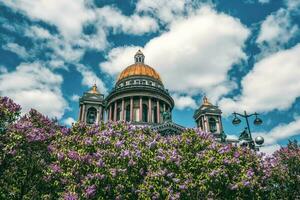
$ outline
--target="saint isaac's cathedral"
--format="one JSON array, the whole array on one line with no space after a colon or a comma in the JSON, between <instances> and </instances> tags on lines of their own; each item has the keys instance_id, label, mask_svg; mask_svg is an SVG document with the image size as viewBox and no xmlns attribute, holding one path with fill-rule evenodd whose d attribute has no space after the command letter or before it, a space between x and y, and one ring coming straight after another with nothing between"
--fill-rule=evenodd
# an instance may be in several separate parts
<instances>
[{"instance_id":1,"label":"saint isaac's cathedral","mask_svg":"<svg viewBox=\"0 0 300 200\"><path fill-rule=\"evenodd\" d=\"M102 121L126 121L138 125L149 125L152 129L158 131L161 135L174 134L179 134L186 128L173 122L172 121L172 111L174 107L174 101L165 87L159 74L150 66L144 63L145 57L140 50L134 55L134 63L123 70L119 75L114 87L106 97L97 90L97 86L95 85L80 98L79 103L80 107L79 116L79 120L88 124L100 123ZM217 137L221 135L223 131L221 116L221 110L216 106L211 104L205 96L201 105L194 113L194 119L197 127L204 131L213 133Z\"/></svg>"}]
</instances>

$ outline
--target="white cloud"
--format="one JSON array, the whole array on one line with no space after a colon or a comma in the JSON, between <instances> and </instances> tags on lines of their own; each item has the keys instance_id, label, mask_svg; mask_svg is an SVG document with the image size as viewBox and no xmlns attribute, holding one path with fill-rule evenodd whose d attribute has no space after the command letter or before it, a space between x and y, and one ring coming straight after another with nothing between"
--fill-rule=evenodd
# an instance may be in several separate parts
<instances>
[{"instance_id":1,"label":"white cloud","mask_svg":"<svg viewBox=\"0 0 300 200\"><path fill-rule=\"evenodd\" d=\"M106 94L107 92L107 90L102 80L91 70L84 66L80 64L78 64L77 67L77 71L79 71L83 77L82 82L83 85L90 86L94 85L96 83L97 86L99 90L102 94Z\"/></svg>"},{"instance_id":2,"label":"white cloud","mask_svg":"<svg viewBox=\"0 0 300 200\"><path fill-rule=\"evenodd\" d=\"M284 8L280 9L276 12L270 15L263 21L261 25L259 34L256 41L262 49L263 50L263 54L267 54L271 52L274 52L280 49L288 42L294 37L296 36L299 31L299 27L295 24L292 23L292 20L290 15L290 11Z\"/></svg>"},{"instance_id":3,"label":"white cloud","mask_svg":"<svg viewBox=\"0 0 300 200\"><path fill-rule=\"evenodd\" d=\"M241 95L234 98L235 99L223 98L219 103L219 104L223 112L230 113L233 111L239 111L246 110L250 112L256 111L259 112L271 111L275 109L282 110L288 109L300 94L300 56L300 43L293 48L275 53L261 60L255 64L253 70L248 73L242 80L242 90Z\"/></svg>"},{"instance_id":4,"label":"white cloud","mask_svg":"<svg viewBox=\"0 0 300 200\"><path fill-rule=\"evenodd\" d=\"M64 118L63 123L68 126L73 126L71 125L77 121L73 118L71 117L70 117L69 117L65 119Z\"/></svg>"},{"instance_id":5,"label":"white cloud","mask_svg":"<svg viewBox=\"0 0 300 200\"><path fill-rule=\"evenodd\" d=\"M265 145L273 145L277 143L282 140L286 140L294 136L300 135L300 119L297 119L287 124L281 124L275 127L271 130L268 132L263 132L253 133L254 137L257 136L263 136L265 140Z\"/></svg>"},{"instance_id":6,"label":"white cloud","mask_svg":"<svg viewBox=\"0 0 300 200\"><path fill-rule=\"evenodd\" d=\"M53 73L48 69L42 66L41 63L23 63L17 67L15 71L3 74L0 75L0 94L3 96L8 96L14 100L14 101L22 106L22 113L28 112L32 108L34 108L46 115L53 117L61 118L67 106L67 103L64 99L61 92L60 87L63 80L61 76Z\"/></svg>"},{"instance_id":7,"label":"white cloud","mask_svg":"<svg viewBox=\"0 0 300 200\"><path fill-rule=\"evenodd\" d=\"M300 1L296 0L284 0L284 1L286 5L289 10L296 10L300 8Z\"/></svg>"},{"instance_id":8,"label":"white cloud","mask_svg":"<svg viewBox=\"0 0 300 200\"><path fill-rule=\"evenodd\" d=\"M258 149L262 152L267 154L265 155L269 155L269 156L273 154L273 153L281 148L282 147L278 144L273 144L275 145L264 145Z\"/></svg>"},{"instance_id":9,"label":"white cloud","mask_svg":"<svg viewBox=\"0 0 300 200\"><path fill-rule=\"evenodd\" d=\"M3 44L2 48L8 51L10 51L16 54L20 57L24 59L25 59L30 55L27 52L27 51L24 47L19 45L20 44L14 43L8 43L4 45Z\"/></svg>"},{"instance_id":10,"label":"white cloud","mask_svg":"<svg viewBox=\"0 0 300 200\"><path fill-rule=\"evenodd\" d=\"M180 110L183 110L188 108L195 109L197 108L196 102L195 101L192 97L188 96L179 96L178 94L174 94L173 96L172 94L173 100L174 98L176 108Z\"/></svg>"},{"instance_id":11,"label":"white cloud","mask_svg":"<svg viewBox=\"0 0 300 200\"><path fill-rule=\"evenodd\" d=\"M137 14L133 14L132 16L126 16L122 15L121 11L115 8L109 6L105 6L96 10L98 19L97 19L102 25L105 24L104 26L111 27L113 28L114 32L118 33L119 32L123 32L129 34L138 34L136 35L142 34L148 32L154 32L158 29L158 25L154 19L150 17L146 16L141 16Z\"/></svg>"},{"instance_id":12,"label":"white cloud","mask_svg":"<svg viewBox=\"0 0 300 200\"><path fill-rule=\"evenodd\" d=\"M232 68L233 64L237 63L246 58L246 56L243 50L244 43L249 34L249 30L241 24L239 20L225 14L217 13L209 7L204 7L182 20L174 21L170 27L170 30L150 40L142 49L146 57L146 63L155 68L160 74L166 87L174 92L181 93L198 94L202 91L207 92L209 97L214 96L215 100L228 91L229 86L231 90L232 84L228 81L227 72ZM107 62L100 63L100 67L107 73L115 75L125 68L129 64L133 63L133 56L139 47L120 47L111 50L107 57ZM217 24L223 24L219 27Z\"/></svg>"},{"instance_id":13,"label":"white cloud","mask_svg":"<svg viewBox=\"0 0 300 200\"><path fill-rule=\"evenodd\" d=\"M153 1L145 0L139 0L137 3L136 7L136 11L139 12L150 14L157 17L157 18L163 22L168 23L172 21L177 17L183 15L183 13L188 5L191 5L191 1L187 0L151 0Z\"/></svg>"},{"instance_id":14,"label":"white cloud","mask_svg":"<svg viewBox=\"0 0 300 200\"><path fill-rule=\"evenodd\" d=\"M263 4L270 3L270 0L258 0L258 2Z\"/></svg>"},{"instance_id":15,"label":"white cloud","mask_svg":"<svg viewBox=\"0 0 300 200\"><path fill-rule=\"evenodd\" d=\"M88 21L94 19L94 13L89 10L86 6L84 0L75 0L77 1L69 0L61 0L57 1L53 0L52 1L46 0L40 0L32 1L22 0L12 1L8 0L4 0L4 3L11 7L22 11L29 16L34 19L41 20L56 26L63 35L69 37L75 36L80 33L82 29L82 25Z\"/></svg>"},{"instance_id":16,"label":"white cloud","mask_svg":"<svg viewBox=\"0 0 300 200\"><path fill-rule=\"evenodd\" d=\"M72 101L77 102L79 101L80 96L76 94L73 94L70 98Z\"/></svg>"},{"instance_id":17,"label":"white cloud","mask_svg":"<svg viewBox=\"0 0 300 200\"><path fill-rule=\"evenodd\" d=\"M27 35L27 36L39 39L51 39L52 37L52 36L48 30L38 26L33 26L29 27L29 28L25 30L25 35Z\"/></svg>"},{"instance_id":18,"label":"white cloud","mask_svg":"<svg viewBox=\"0 0 300 200\"><path fill-rule=\"evenodd\" d=\"M3 74L8 72L7 68L4 66L0 66L0 73L4 73Z\"/></svg>"}]
</instances>

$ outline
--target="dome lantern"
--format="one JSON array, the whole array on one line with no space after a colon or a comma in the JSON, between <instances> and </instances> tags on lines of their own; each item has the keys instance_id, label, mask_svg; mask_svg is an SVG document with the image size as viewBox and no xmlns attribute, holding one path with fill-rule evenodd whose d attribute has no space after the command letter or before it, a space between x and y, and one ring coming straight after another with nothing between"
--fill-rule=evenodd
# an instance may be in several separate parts
<instances>
[{"instance_id":1,"label":"dome lantern","mask_svg":"<svg viewBox=\"0 0 300 200\"><path fill-rule=\"evenodd\" d=\"M143 53L142 54L141 50L138 50L134 57L135 63L142 63L143 65L145 57Z\"/></svg>"}]
</instances>

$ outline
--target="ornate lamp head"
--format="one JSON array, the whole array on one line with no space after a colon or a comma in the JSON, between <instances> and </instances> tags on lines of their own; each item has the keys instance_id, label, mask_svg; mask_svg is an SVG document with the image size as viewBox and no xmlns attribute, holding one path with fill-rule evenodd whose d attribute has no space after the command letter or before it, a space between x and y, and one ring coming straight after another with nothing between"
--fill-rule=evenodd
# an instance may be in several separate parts
<instances>
[{"instance_id":1,"label":"ornate lamp head","mask_svg":"<svg viewBox=\"0 0 300 200\"><path fill-rule=\"evenodd\" d=\"M262 145L264 142L264 138L261 136L257 136L255 139L255 143L258 145Z\"/></svg>"}]
</instances>

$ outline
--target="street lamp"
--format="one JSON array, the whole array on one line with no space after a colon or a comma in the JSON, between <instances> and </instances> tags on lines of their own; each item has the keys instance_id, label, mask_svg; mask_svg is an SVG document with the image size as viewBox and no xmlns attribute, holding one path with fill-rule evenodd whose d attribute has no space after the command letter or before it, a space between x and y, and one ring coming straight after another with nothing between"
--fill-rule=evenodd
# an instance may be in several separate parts
<instances>
[{"instance_id":1,"label":"street lamp","mask_svg":"<svg viewBox=\"0 0 300 200\"><path fill-rule=\"evenodd\" d=\"M246 110L245 112L244 110L244 114L237 113L235 112L233 113L234 117L233 121L232 119L232 124L235 125L237 125L241 123L241 120L236 116L239 116L243 118L245 118L247 126L243 132L241 134L239 138L240 141L242 146L249 145L249 147L255 150L258 150L258 147L255 146L256 143L259 147L260 146L264 143L264 138L260 136L256 137L254 141L251 134L251 132L248 118L252 117L250 116L255 116L255 118L253 122L254 125L260 125L264 122L258 117L259 114L255 112L256 113L251 114L247 114Z\"/></svg>"}]
</instances>

